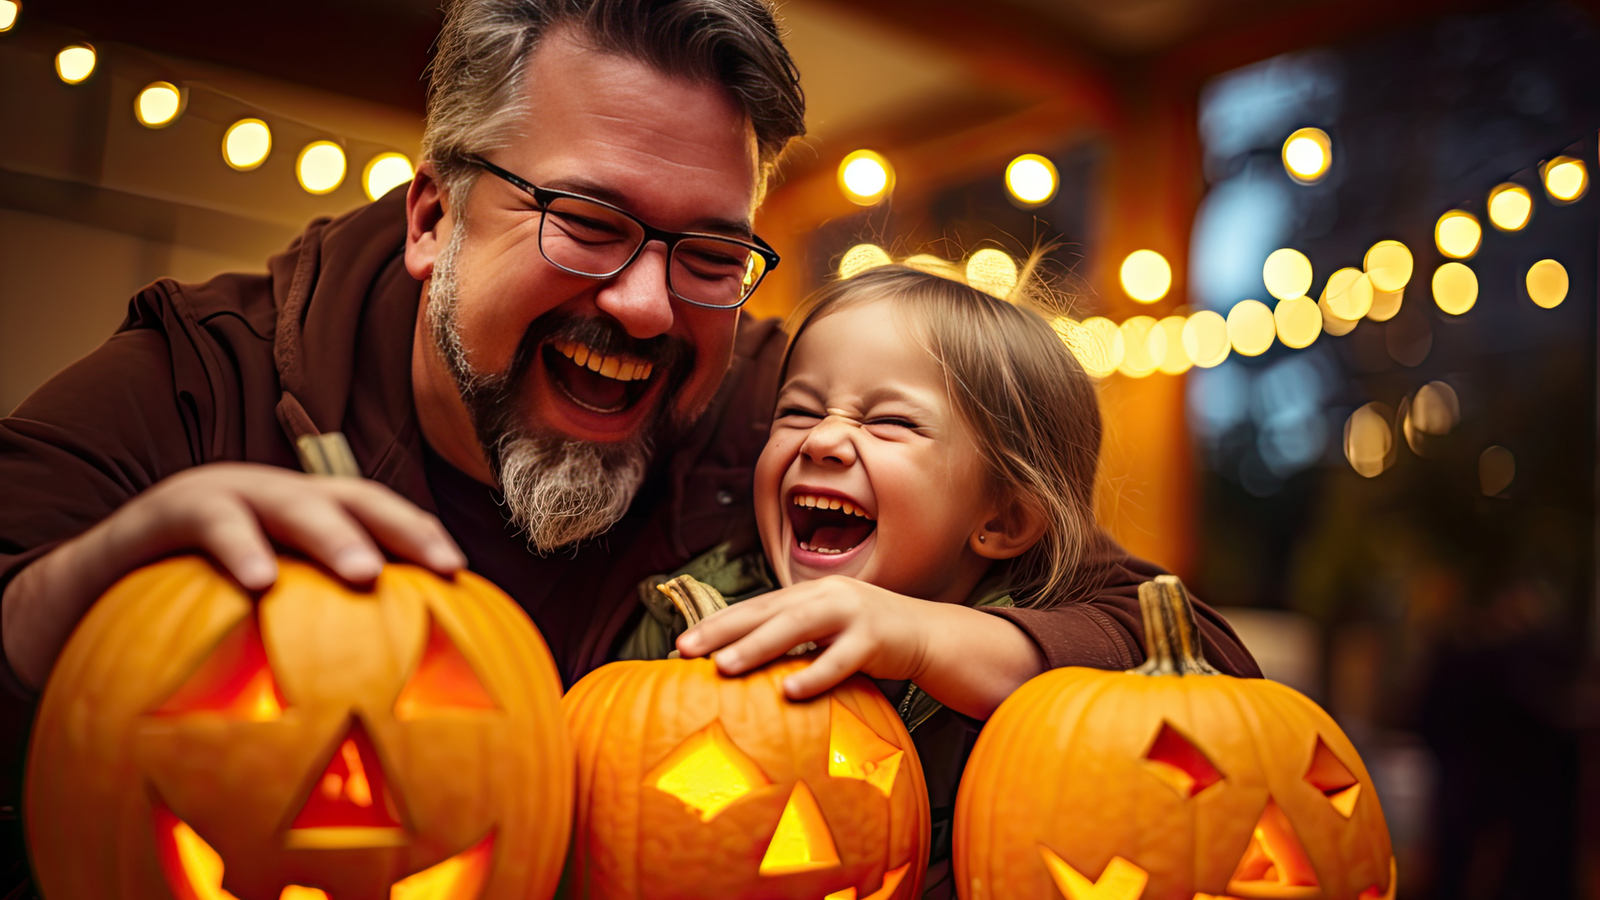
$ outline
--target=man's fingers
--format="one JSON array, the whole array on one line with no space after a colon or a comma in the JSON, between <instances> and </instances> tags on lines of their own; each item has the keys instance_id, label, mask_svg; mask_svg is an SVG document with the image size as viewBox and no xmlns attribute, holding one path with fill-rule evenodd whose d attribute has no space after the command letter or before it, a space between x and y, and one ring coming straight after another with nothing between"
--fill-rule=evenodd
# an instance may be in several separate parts
<instances>
[{"instance_id":1,"label":"man's fingers","mask_svg":"<svg viewBox=\"0 0 1600 900\"><path fill-rule=\"evenodd\" d=\"M266 502L258 501L257 512L268 533L277 541L306 553L345 580L355 583L366 583L376 578L384 563L384 558L361 523L342 504L326 494L307 492L296 496L276 498Z\"/></svg>"},{"instance_id":2,"label":"man's fingers","mask_svg":"<svg viewBox=\"0 0 1600 900\"><path fill-rule=\"evenodd\" d=\"M466 559L438 518L417 507L387 488L376 483L352 481L340 487L338 496L348 510L379 544L401 558L423 564L441 574L450 574L465 567Z\"/></svg>"},{"instance_id":3,"label":"man's fingers","mask_svg":"<svg viewBox=\"0 0 1600 900\"><path fill-rule=\"evenodd\" d=\"M235 497L218 497L196 512L194 543L210 555L247 590L258 591L267 589L275 582L278 572L276 556L253 511Z\"/></svg>"}]
</instances>

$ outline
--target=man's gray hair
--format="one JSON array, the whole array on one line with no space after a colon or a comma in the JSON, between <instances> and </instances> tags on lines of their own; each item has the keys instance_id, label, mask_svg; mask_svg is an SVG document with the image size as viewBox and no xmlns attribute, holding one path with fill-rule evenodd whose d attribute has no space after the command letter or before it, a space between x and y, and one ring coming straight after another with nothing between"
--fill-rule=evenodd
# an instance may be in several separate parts
<instances>
[{"instance_id":1,"label":"man's gray hair","mask_svg":"<svg viewBox=\"0 0 1600 900\"><path fill-rule=\"evenodd\" d=\"M433 164L444 187L458 201L477 171L465 158L494 150L510 139L509 126L521 110L525 68L530 54L553 28L570 25L597 50L637 59L668 75L719 85L731 94L753 127L763 172L770 171L790 139L804 134L805 105L797 68L784 47L768 0L455 0L448 5L431 68L423 158Z\"/></svg>"}]
</instances>

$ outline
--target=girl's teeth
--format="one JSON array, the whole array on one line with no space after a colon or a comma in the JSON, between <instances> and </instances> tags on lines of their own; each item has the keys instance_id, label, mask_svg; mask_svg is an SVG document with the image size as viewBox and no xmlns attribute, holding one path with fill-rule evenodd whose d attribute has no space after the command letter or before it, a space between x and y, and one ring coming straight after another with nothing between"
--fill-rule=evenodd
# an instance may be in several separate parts
<instances>
[{"instance_id":1,"label":"girl's teeth","mask_svg":"<svg viewBox=\"0 0 1600 900\"><path fill-rule=\"evenodd\" d=\"M802 550L827 555L836 555L841 554L846 551L841 549L831 548L813 548L803 541L799 541L799 546Z\"/></svg>"}]
</instances>

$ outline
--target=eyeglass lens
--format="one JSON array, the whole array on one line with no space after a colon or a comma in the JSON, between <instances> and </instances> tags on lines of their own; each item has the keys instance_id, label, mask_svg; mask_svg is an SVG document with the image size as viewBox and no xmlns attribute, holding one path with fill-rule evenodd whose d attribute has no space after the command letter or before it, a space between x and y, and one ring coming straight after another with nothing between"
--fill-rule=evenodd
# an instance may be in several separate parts
<instances>
[{"instance_id":1,"label":"eyeglass lens","mask_svg":"<svg viewBox=\"0 0 1600 900\"><path fill-rule=\"evenodd\" d=\"M607 207L577 199L562 197L552 200L545 209L540 237L540 249L551 263L579 274L607 277L625 265L645 238L639 223ZM741 304L767 268L765 258L739 243L712 238L683 238L674 247L667 276L672 291L685 299L708 306L731 307Z\"/></svg>"}]
</instances>

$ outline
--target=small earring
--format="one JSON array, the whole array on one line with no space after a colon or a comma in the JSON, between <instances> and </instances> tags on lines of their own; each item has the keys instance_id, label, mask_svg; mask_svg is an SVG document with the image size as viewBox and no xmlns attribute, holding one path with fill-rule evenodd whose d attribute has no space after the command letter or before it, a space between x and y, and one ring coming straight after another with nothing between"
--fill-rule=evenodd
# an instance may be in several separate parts
<instances>
[{"instance_id":1,"label":"small earring","mask_svg":"<svg viewBox=\"0 0 1600 900\"><path fill-rule=\"evenodd\" d=\"M986 535L981 534L977 537L980 543L986 543Z\"/></svg>"}]
</instances>

